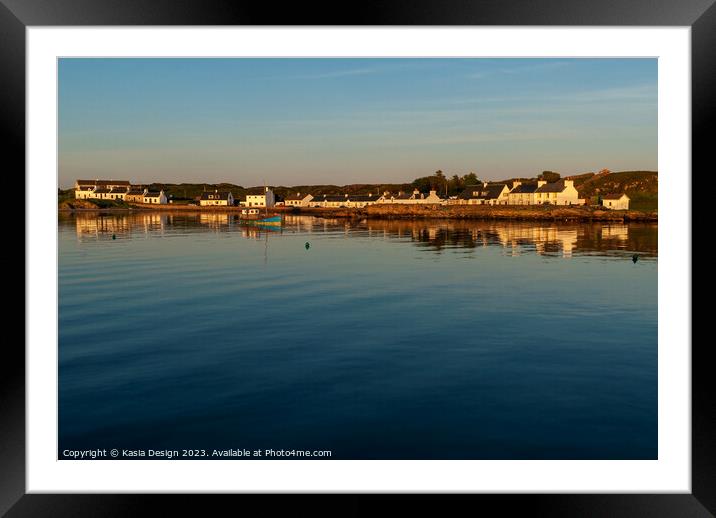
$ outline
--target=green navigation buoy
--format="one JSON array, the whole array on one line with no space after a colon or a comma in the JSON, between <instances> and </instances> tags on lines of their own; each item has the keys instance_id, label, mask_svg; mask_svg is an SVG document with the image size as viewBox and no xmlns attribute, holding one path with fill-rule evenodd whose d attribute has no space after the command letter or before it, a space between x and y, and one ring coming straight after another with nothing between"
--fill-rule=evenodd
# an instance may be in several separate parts
<instances>
[{"instance_id":1,"label":"green navigation buoy","mask_svg":"<svg viewBox=\"0 0 716 518\"><path fill-rule=\"evenodd\" d=\"M116 239L116 235L114 234L112 234L112 239L115 240Z\"/></svg>"},{"instance_id":2,"label":"green navigation buoy","mask_svg":"<svg viewBox=\"0 0 716 518\"><path fill-rule=\"evenodd\" d=\"M310 244L311 243L307 242L305 244L305 249L309 250L308 249L310 248Z\"/></svg>"},{"instance_id":3,"label":"green navigation buoy","mask_svg":"<svg viewBox=\"0 0 716 518\"><path fill-rule=\"evenodd\" d=\"M634 262L635 264L638 260L639 256L638 254L634 254L632 257L633 264Z\"/></svg>"}]
</instances>

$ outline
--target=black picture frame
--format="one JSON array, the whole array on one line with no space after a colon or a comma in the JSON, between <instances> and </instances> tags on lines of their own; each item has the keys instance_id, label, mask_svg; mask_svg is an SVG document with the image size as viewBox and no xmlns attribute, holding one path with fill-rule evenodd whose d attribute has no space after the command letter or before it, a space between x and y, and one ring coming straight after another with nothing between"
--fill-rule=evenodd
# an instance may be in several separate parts
<instances>
[{"instance_id":1,"label":"black picture frame","mask_svg":"<svg viewBox=\"0 0 716 518\"><path fill-rule=\"evenodd\" d=\"M587 0L506 0L472 1L466 0L402 2L398 0L349 4L294 3L281 6L225 0L0 0L0 128L6 164L14 164L15 171L25 169L25 30L27 26L146 25L520 25L687 26L691 27L692 73L692 171L706 169L708 129L714 126L716 99L716 6L713 0L635 0L599 3ZM711 516L716 514L716 413L711 362L707 361L709 344L706 340L682 345L692 348L692 486L691 494L531 495L474 495L468 504L474 509L489 502L511 513L535 516ZM185 495L25 495L25 350L19 339L6 341L2 364L0 411L0 513L9 516L65 516L136 515L146 511L149 505L162 507L162 514L168 514L167 506L179 506L184 512L199 509L206 514L206 498L194 499ZM336 504L333 499L324 499L333 514L347 515L383 509L384 503L373 495L352 495ZM298 505L293 497L288 505L315 515L320 509L302 497ZM419 502L421 510L445 512L447 501ZM466 503L451 501L449 505Z\"/></svg>"}]
</instances>

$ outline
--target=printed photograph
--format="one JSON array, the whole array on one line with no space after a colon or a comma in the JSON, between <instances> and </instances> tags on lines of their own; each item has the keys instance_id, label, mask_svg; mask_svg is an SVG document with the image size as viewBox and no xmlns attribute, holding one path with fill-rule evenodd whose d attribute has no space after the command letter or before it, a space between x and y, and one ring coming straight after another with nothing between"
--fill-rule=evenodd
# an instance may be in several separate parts
<instances>
[{"instance_id":1,"label":"printed photograph","mask_svg":"<svg viewBox=\"0 0 716 518\"><path fill-rule=\"evenodd\" d=\"M63 58L58 60L58 460L414 460L433 459L560 460L658 459L658 104L658 61L648 58Z\"/></svg>"}]
</instances>

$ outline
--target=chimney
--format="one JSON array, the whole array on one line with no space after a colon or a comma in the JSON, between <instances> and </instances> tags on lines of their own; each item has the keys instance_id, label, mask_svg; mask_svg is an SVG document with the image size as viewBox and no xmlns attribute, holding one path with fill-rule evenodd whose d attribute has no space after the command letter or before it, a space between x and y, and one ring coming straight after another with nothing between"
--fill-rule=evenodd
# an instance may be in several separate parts
<instances>
[{"instance_id":1,"label":"chimney","mask_svg":"<svg viewBox=\"0 0 716 518\"><path fill-rule=\"evenodd\" d=\"M420 194L420 191L416 188L415 190L414 188L413 194L418 195L416 194Z\"/></svg>"},{"instance_id":2,"label":"chimney","mask_svg":"<svg viewBox=\"0 0 716 518\"><path fill-rule=\"evenodd\" d=\"M564 180L564 187L573 187L573 180Z\"/></svg>"},{"instance_id":3,"label":"chimney","mask_svg":"<svg viewBox=\"0 0 716 518\"><path fill-rule=\"evenodd\" d=\"M513 189L521 185L522 183L523 182L517 181L513 181Z\"/></svg>"},{"instance_id":4,"label":"chimney","mask_svg":"<svg viewBox=\"0 0 716 518\"><path fill-rule=\"evenodd\" d=\"M488 182L486 181L484 182L483 183L483 188L487 188L488 184Z\"/></svg>"},{"instance_id":5,"label":"chimney","mask_svg":"<svg viewBox=\"0 0 716 518\"><path fill-rule=\"evenodd\" d=\"M436 195L436 191L434 190L430 190L430 194L431 196Z\"/></svg>"},{"instance_id":6,"label":"chimney","mask_svg":"<svg viewBox=\"0 0 716 518\"><path fill-rule=\"evenodd\" d=\"M343 195L345 196L343 197L348 198L348 197L349 196L347 192L346 194Z\"/></svg>"},{"instance_id":7,"label":"chimney","mask_svg":"<svg viewBox=\"0 0 716 518\"><path fill-rule=\"evenodd\" d=\"M538 188L544 185L546 185L547 182L544 180L538 180L537 184Z\"/></svg>"},{"instance_id":8,"label":"chimney","mask_svg":"<svg viewBox=\"0 0 716 518\"><path fill-rule=\"evenodd\" d=\"M384 190L383 195L387 197L390 193L390 191L385 191Z\"/></svg>"}]
</instances>

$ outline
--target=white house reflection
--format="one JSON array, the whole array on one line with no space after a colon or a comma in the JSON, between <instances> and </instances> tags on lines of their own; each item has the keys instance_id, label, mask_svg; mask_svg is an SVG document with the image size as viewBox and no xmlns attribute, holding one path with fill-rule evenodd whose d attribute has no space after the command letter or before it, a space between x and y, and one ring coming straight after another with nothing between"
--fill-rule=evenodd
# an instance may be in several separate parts
<instances>
[{"instance_id":1,"label":"white house reflection","mask_svg":"<svg viewBox=\"0 0 716 518\"><path fill-rule=\"evenodd\" d=\"M447 249L462 249L473 250L482 247L501 247L506 255L515 257L525 254L536 254L542 256L570 258L578 254L595 254L600 255L638 251L647 257L657 255L657 224L571 223L508 221L432 220L363 220L343 218L319 218L307 216L286 215L280 228L266 228L241 222L236 214L216 212L182 214L149 211L125 214L103 214L91 213L61 214L60 221L74 222L78 240L98 240L118 238L149 238L162 235L170 226L175 231L179 228L187 232L211 231L237 235L247 239L262 239L267 232L274 234L315 234L338 233L348 236L364 236L375 239L404 241L438 254Z\"/></svg>"}]
</instances>

